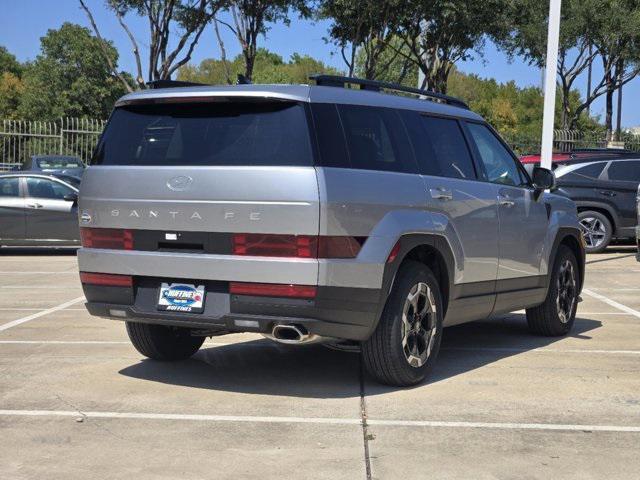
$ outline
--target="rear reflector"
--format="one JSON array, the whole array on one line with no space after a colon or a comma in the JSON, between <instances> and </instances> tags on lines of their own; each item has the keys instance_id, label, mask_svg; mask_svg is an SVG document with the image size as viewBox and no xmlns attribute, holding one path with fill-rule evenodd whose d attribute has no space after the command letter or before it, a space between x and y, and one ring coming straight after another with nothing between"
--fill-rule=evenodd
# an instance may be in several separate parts
<instances>
[{"instance_id":1,"label":"rear reflector","mask_svg":"<svg viewBox=\"0 0 640 480\"><path fill-rule=\"evenodd\" d=\"M398 255L399 254L401 245L401 244L399 239L392 249L389 255L386 263L391 263L395 260Z\"/></svg>"},{"instance_id":2,"label":"rear reflector","mask_svg":"<svg viewBox=\"0 0 640 480\"><path fill-rule=\"evenodd\" d=\"M302 298L310 299L315 297L317 293L317 287L313 286L300 285L280 284L250 283L230 282L230 293L237 295L249 295L260 296L279 297Z\"/></svg>"},{"instance_id":3,"label":"rear reflector","mask_svg":"<svg viewBox=\"0 0 640 480\"><path fill-rule=\"evenodd\" d=\"M112 249L133 250L133 231L126 229L94 228L82 227L80 229L82 247L88 248L95 248Z\"/></svg>"},{"instance_id":4,"label":"rear reflector","mask_svg":"<svg viewBox=\"0 0 640 480\"><path fill-rule=\"evenodd\" d=\"M100 273L80 272L80 279L83 284L99 285L106 286L129 287L133 287L133 280L132 276L126 275L108 274Z\"/></svg>"},{"instance_id":5,"label":"rear reflector","mask_svg":"<svg viewBox=\"0 0 640 480\"><path fill-rule=\"evenodd\" d=\"M366 238L362 237L338 236L307 236L264 234L233 234L233 255L252 256L286 257L295 258L356 258Z\"/></svg>"}]
</instances>

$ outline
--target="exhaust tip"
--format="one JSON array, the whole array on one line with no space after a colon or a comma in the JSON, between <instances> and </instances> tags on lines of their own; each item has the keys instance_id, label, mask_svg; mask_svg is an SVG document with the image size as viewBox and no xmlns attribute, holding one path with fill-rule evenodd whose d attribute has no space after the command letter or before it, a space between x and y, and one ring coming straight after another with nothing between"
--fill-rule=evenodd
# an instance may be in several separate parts
<instances>
[{"instance_id":1,"label":"exhaust tip","mask_svg":"<svg viewBox=\"0 0 640 480\"><path fill-rule=\"evenodd\" d=\"M301 344L310 343L318 341L321 337L310 333L303 327L298 325L282 324L278 324L273 327L271 334L266 336L278 342L288 344Z\"/></svg>"}]
</instances>

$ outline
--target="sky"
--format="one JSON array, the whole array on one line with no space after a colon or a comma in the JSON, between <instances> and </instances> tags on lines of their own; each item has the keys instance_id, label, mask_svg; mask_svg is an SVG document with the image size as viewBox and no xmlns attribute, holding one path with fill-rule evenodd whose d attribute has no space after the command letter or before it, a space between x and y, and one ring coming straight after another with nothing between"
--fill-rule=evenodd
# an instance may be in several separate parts
<instances>
[{"instance_id":1,"label":"sky","mask_svg":"<svg viewBox=\"0 0 640 480\"><path fill-rule=\"evenodd\" d=\"M57 29L66 21L90 27L87 17L80 7L78 0L0 0L0 45L4 46L21 61L32 60L39 54L40 38L50 29ZM346 69L336 48L326 42L329 22L304 20L293 16L289 27L280 24L272 25L265 38L259 38L260 45L288 59L293 53L307 54L339 69ZM460 70L487 78L494 78L500 82L515 81L518 86L540 86L542 76L539 69L527 65L520 58L511 61L490 42L484 49L484 56L457 65ZM93 14L103 37L112 41L120 53L119 68L135 72L134 58L127 38L115 18L104 6L104 0L86 0ZM640 79L636 79L626 86L624 90L622 120L623 127L640 126L640 109L635 108L640 90ZM212 26L206 28L192 58L192 63L196 64L206 58L219 58L219 49ZM148 29L144 20L131 15L126 18L143 52L143 60L148 52ZM228 58L240 52L239 44L223 26L222 32ZM604 117L604 103L601 97L592 108L592 113ZM586 88L586 77L576 86L584 92Z\"/></svg>"}]
</instances>

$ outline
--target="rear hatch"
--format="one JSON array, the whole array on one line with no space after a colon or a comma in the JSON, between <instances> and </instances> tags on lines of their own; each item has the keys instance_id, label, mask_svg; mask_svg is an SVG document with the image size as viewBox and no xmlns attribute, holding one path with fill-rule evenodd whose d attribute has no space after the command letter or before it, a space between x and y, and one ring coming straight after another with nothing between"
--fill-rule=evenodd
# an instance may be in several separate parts
<instances>
[{"instance_id":1,"label":"rear hatch","mask_svg":"<svg viewBox=\"0 0 640 480\"><path fill-rule=\"evenodd\" d=\"M91 166L85 171L80 194L81 227L130 229L146 242L135 242L145 250L183 249L187 252L211 253L204 245L211 241L211 234L224 243L226 234L249 233L292 235L318 235L319 225L318 186L304 104L292 101L214 97L210 99L180 100L173 98L153 99L116 108L98 145ZM221 250L219 244L212 252Z\"/></svg>"}]
</instances>

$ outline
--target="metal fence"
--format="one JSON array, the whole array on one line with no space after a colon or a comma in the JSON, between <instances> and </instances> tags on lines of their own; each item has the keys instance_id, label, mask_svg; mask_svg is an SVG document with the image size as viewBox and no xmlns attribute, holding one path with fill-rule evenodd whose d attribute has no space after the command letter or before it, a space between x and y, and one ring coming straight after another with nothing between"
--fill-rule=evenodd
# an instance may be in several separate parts
<instances>
[{"instance_id":1,"label":"metal fence","mask_svg":"<svg viewBox=\"0 0 640 480\"><path fill-rule=\"evenodd\" d=\"M8 169L21 164L28 158L34 155L72 155L81 158L85 163L89 162L94 148L106 122L102 120L83 118L62 118L55 121L0 120L0 169Z\"/></svg>"},{"instance_id":2,"label":"metal fence","mask_svg":"<svg viewBox=\"0 0 640 480\"><path fill-rule=\"evenodd\" d=\"M106 121L86 118L62 118L55 121L0 120L0 170L5 170L21 164L28 158L34 155L52 154L73 155L82 159L85 163L89 163L99 136L104 128ZM596 133L567 130L554 130L554 151L566 152L579 148L603 148L609 145L605 133ZM504 136L506 140L518 154L540 153L540 137ZM640 136L624 133L622 139L625 148L640 151Z\"/></svg>"}]
</instances>

